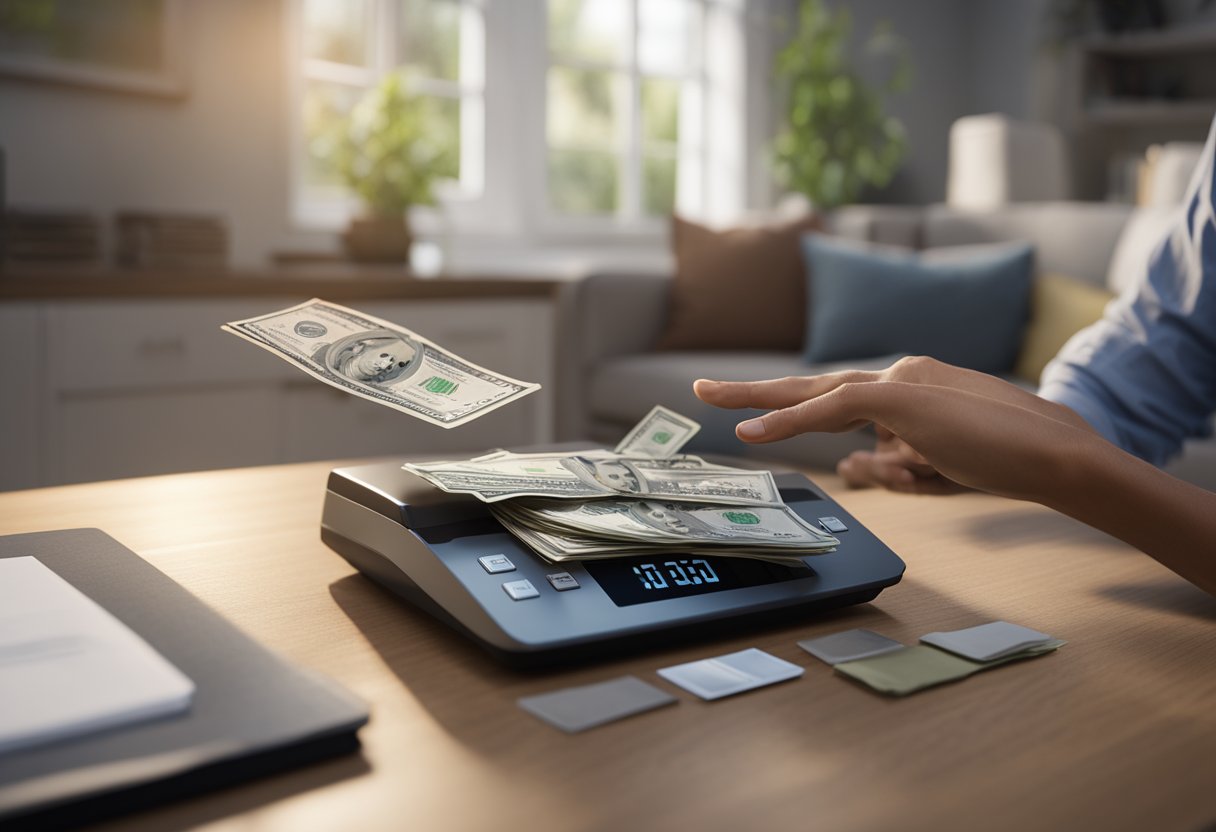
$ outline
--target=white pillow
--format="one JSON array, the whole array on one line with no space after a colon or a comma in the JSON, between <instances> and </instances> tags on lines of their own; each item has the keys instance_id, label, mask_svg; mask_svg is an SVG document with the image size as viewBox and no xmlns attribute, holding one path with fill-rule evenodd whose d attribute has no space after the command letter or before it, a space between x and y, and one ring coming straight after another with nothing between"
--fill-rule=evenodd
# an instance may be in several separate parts
<instances>
[{"instance_id":1,"label":"white pillow","mask_svg":"<svg viewBox=\"0 0 1216 832\"><path fill-rule=\"evenodd\" d=\"M1144 208L1137 210L1128 221L1120 235L1108 268L1106 279L1107 289L1120 296L1130 287L1138 285L1145 276L1151 256L1168 235L1175 221L1180 218L1181 206Z\"/></svg>"}]
</instances>

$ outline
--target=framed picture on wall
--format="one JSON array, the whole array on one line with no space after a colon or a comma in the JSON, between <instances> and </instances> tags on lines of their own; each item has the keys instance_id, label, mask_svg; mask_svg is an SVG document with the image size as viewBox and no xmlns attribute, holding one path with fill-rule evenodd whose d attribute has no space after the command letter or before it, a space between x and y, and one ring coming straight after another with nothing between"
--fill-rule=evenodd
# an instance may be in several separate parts
<instances>
[{"instance_id":1,"label":"framed picture on wall","mask_svg":"<svg viewBox=\"0 0 1216 832\"><path fill-rule=\"evenodd\" d=\"M182 56L183 0L0 0L0 75L147 95L180 96L186 93Z\"/></svg>"}]
</instances>

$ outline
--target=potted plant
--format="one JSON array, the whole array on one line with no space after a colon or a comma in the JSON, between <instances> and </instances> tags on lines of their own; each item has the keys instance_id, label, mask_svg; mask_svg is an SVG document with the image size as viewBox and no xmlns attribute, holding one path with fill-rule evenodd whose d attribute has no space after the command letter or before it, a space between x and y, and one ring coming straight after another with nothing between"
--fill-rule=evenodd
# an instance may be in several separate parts
<instances>
[{"instance_id":1,"label":"potted plant","mask_svg":"<svg viewBox=\"0 0 1216 832\"><path fill-rule=\"evenodd\" d=\"M442 127L447 123L438 111L436 99L412 93L403 73L392 73L364 96L341 126L342 134L336 144L335 166L348 188L361 200L365 214L353 219L341 238L349 258L362 262L406 262L412 241L408 213L411 206L435 204L434 186L437 180L455 178L457 169L457 138Z\"/></svg>"},{"instance_id":2,"label":"potted plant","mask_svg":"<svg viewBox=\"0 0 1216 832\"><path fill-rule=\"evenodd\" d=\"M866 54L886 63L888 78L878 89L867 85L850 67L844 54L852 23L846 8L830 13L820 0L802 0L795 33L775 59L775 75L785 98L784 117L773 146L773 162L778 178L785 187L806 195L817 209L828 209L856 201L865 185L881 187L890 182L904 156L906 144L902 122L883 113L883 96L906 88L910 80L910 68L905 49L886 24L879 24L866 43Z\"/></svg>"}]
</instances>

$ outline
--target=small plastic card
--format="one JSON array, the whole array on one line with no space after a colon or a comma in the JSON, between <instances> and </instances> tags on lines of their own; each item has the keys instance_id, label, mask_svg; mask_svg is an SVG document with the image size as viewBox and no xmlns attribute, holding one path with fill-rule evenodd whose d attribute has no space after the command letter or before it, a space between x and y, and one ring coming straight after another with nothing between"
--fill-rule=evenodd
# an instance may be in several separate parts
<instances>
[{"instance_id":1,"label":"small plastic card","mask_svg":"<svg viewBox=\"0 0 1216 832\"><path fill-rule=\"evenodd\" d=\"M621 677L591 685L565 688L548 693L520 698L517 703L521 708L560 729L572 733L581 731L623 718L677 702L675 697L633 676Z\"/></svg>"},{"instance_id":2,"label":"small plastic card","mask_svg":"<svg viewBox=\"0 0 1216 832\"><path fill-rule=\"evenodd\" d=\"M930 687L965 678L976 673L1008 663L1043 655L1052 652L1065 644L1062 640L1052 640L985 662L971 661L927 645L916 645L886 654L835 665L836 672L850 677L881 693L896 696L902 696Z\"/></svg>"},{"instance_id":3,"label":"small plastic card","mask_svg":"<svg viewBox=\"0 0 1216 832\"><path fill-rule=\"evenodd\" d=\"M1050 635L1018 625L1003 621L995 622L955 631L930 633L921 637L921 641L978 662L986 662L1015 654L1027 649L1053 641Z\"/></svg>"},{"instance_id":4,"label":"small plastic card","mask_svg":"<svg viewBox=\"0 0 1216 832\"><path fill-rule=\"evenodd\" d=\"M732 695L756 688L799 677L804 674L804 668L778 658L756 648L751 648L738 652L661 669L657 672L665 679L706 700L712 700Z\"/></svg>"},{"instance_id":5,"label":"small plastic card","mask_svg":"<svg viewBox=\"0 0 1216 832\"><path fill-rule=\"evenodd\" d=\"M799 641L797 645L812 655L830 665L879 655L901 649L904 645L899 642L865 629L853 629L826 636Z\"/></svg>"}]
</instances>

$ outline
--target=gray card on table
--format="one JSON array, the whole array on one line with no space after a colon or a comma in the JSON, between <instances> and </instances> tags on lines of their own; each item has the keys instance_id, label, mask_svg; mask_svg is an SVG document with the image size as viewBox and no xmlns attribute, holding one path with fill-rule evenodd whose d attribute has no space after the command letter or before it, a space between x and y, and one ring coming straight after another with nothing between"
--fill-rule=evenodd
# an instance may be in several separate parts
<instances>
[{"instance_id":1,"label":"gray card on table","mask_svg":"<svg viewBox=\"0 0 1216 832\"><path fill-rule=\"evenodd\" d=\"M978 662L986 662L1018 653L1028 648L1044 644L1052 640L1050 635L1022 626L1003 621L995 621L986 624L954 631L929 633L921 637L921 641Z\"/></svg>"},{"instance_id":2,"label":"gray card on table","mask_svg":"<svg viewBox=\"0 0 1216 832\"><path fill-rule=\"evenodd\" d=\"M803 668L755 648L751 648L722 656L690 662L657 670L663 678L706 700L716 699L799 677L805 672Z\"/></svg>"},{"instance_id":3,"label":"gray card on table","mask_svg":"<svg viewBox=\"0 0 1216 832\"><path fill-rule=\"evenodd\" d=\"M830 665L871 657L901 649L903 645L899 642L866 629L852 629L821 637L799 641L798 646L817 658Z\"/></svg>"},{"instance_id":4,"label":"gray card on table","mask_svg":"<svg viewBox=\"0 0 1216 832\"><path fill-rule=\"evenodd\" d=\"M624 676L599 683L566 688L542 694L520 698L517 702L520 707L561 730L574 733L656 708L677 702L675 697L633 676Z\"/></svg>"}]
</instances>

